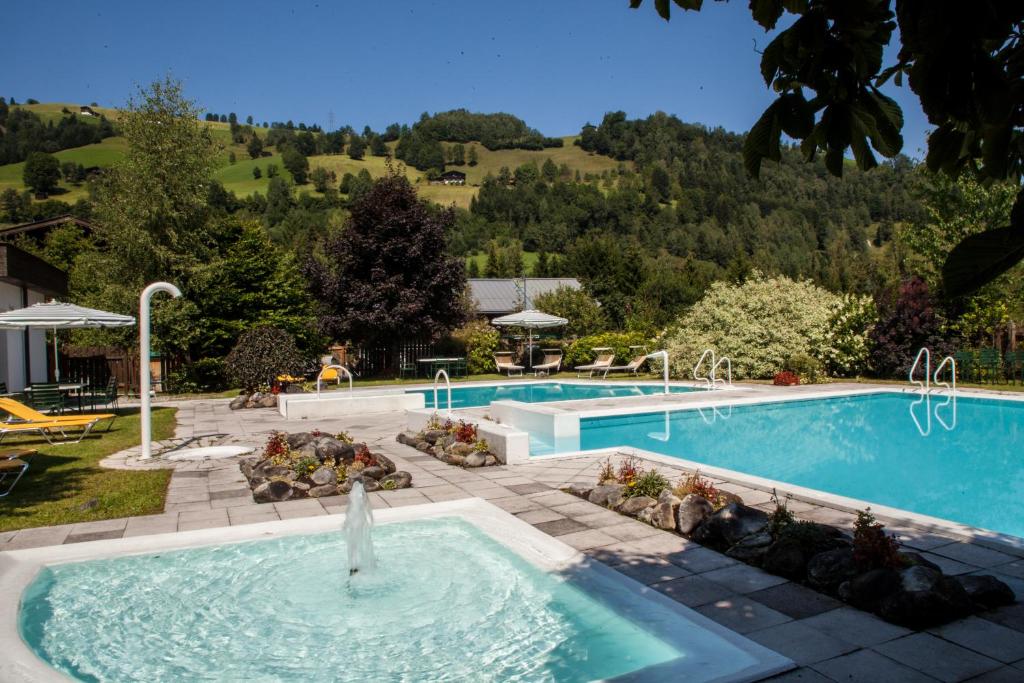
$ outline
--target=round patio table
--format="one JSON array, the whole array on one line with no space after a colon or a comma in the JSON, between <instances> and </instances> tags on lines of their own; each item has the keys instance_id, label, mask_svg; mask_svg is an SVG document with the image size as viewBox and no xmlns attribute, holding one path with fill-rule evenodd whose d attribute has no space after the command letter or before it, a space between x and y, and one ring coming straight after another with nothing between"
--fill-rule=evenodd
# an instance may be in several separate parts
<instances>
[{"instance_id":1,"label":"round patio table","mask_svg":"<svg viewBox=\"0 0 1024 683\"><path fill-rule=\"evenodd\" d=\"M430 369L429 376L435 376L438 369L444 369L449 375L451 364L459 362L464 360L464 358L458 357L453 357L443 358L439 357L437 358L425 358L417 359L418 363L430 364Z\"/></svg>"}]
</instances>

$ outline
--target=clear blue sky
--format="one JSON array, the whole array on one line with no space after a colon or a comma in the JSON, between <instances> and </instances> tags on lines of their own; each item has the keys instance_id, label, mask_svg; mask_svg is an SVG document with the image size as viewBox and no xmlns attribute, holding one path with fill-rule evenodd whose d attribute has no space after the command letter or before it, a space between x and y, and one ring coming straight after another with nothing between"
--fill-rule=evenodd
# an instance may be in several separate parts
<instances>
[{"instance_id":1,"label":"clear blue sky","mask_svg":"<svg viewBox=\"0 0 1024 683\"><path fill-rule=\"evenodd\" d=\"M44 5L20 2L6 8L0 96L44 101L95 102L107 106L121 105L136 87L169 73L185 82L187 94L211 112L253 115L258 122L290 119L327 126L330 111L336 123L380 129L390 122L413 123L421 112L463 107L480 112L508 111L548 135L575 134L587 120L597 123L606 111L623 109L632 117L663 110L688 121L745 132L772 98L758 74L759 54L770 38L751 20L746 1L708 2L700 14L677 12L668 24L656 16L650 0L639 10L629 10L627 0L523 0L497 3L484 0L401 0L397 2L263 2L146 2L58 0ZM904 153L921 158L928 124L910 90L891 87L888 92L902 104L906 119Z\"/></svg>"}]
</instances>

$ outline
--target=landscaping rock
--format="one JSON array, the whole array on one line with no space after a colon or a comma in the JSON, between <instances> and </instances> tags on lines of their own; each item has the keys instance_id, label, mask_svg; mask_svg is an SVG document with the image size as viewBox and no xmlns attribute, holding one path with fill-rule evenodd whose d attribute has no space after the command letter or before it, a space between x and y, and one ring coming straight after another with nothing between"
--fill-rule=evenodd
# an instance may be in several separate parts
<instances>
[{"instance_id":1,"label":"landscaping rock","mask_svg":"<svg viewBox=\"0 0 1024 683\"><path fill-rule=\"evenodd\" d=\"M370 466L364 468L361 473L365 477L372 478L370 479L378 480L386 474L384 468L379 466Z\"/></svg>"},{"instance_id":2,"label":"landscaping rock","mask_svg":"<svg viewBox=\"0 0 1024 683\"><path fill-rule=\"evenodd\" d=\"M291 433L286 436L286 441L290 450L298 450L315 440L314 436L308 432L297 432L295 433Z\"/></svg>"},{"instance_id":3,"label":"landscaping rock","mask_svg":"<svg viewBox=\"0 0 1024 683\"><path fill-rule=\"evenodd\" d=\"M426 441L420 441L415 444L415 448L420 451L427 453L431 453L432 447L430 443Z\"/></svg>"},{"instance_id":4,"label":"landscaping rock","mask_svg":"<svg viewBox=\"0 0 1024 683\"><path fill-rule=\"evenodd\" d=\"M726 505L732 503L743 505L743 499L737 494L727 491L719 490L719 499Z\"/></svg>"},{"instance_id":5,"label":"landscaping rock","mask_svg":"<svg viewBox=\"0 0 1024 683\"><path fill-rule=\"evenodd\" d=\"M755 566L761 566L763 560L770 546L772 546L773 540L770 534L766 532L760 532L758 533L749 535L730 547L725 554L728 556Z\"/></svg>"},{"instance_id":6,"label":"landscaping rock","mask_svg":"<svg viewBox=\"0 0 1024 683\"><path fill-rule=\"evenodd\" d=\"M625 486L618 484L599 485L593 489L588 497L589 502L609 508L615 508L622 502Z\"/></svg>"},{"instance_id":7,"label":"landscaping rock","mask_svg":"<svg viewBox=\"0 0 1024 683\"><path fill-rule=\"evenodd\" d=\"M962 575L954 578L964 589L969 598L980 607L985 609L1014 604L1016 597L1012 589L1005 583L989 575Z\"/></svg>"},{"instance_id":8,"label":"landscaping rock","mask_svg":"<svg viewBox=\"0 0 1024 683\"><path fill-rule=\"evenodd\" d=\"M374 457L378 463L384 470L386 474L391 474L397 471L397 468L394 462L386 456L382 454L374 454Z\"/></svg>"},{"instance_id":9,"label":"landscaping rock","mask_svg":"<svg viewBox=\"0 0 1024 683\"><path fill-rule=\"evenodd\" d=\"M480 467L486 465L486 457L484 453L475 451L473 451L465 456L465 465L468 467Z\"/></svg>"},{"instance_id":10,"label":"landscaping rock","mask_svg":"<svg viewBox=\"0 0 1024 683\"><path fill-rule=\"evenodd\" d=\"M696 494L690 493L681 500L676 513L676 527L682 534L690 534L702 524L714 511L712 503L705 498Z\"/></svg>"},{"instance_id":11,"label":"landscaping rock","mask_svg":"<svg viewBox=\"0 0 1024 683\"><path fill-rule=\"evenodd\" d=\"M852 548L840 548L823 552L811 557L807 564L807 578L810 585L824 592L831 594L836 593L839 585L851 579L858 574L858 569L854 560Z\"/></svg>"},{"instance_id":12,"label":"landscaping rock","mask_svg":"<svg viewBox=\"0 0 1024 683\"><path fill-rule=\"evenodd\" d=\"M243 458L239 463L241 472L248 479L252 477L255 465L259 462L256 457L249 457L247 458Z\"/></svg>"},{"instance_id":13,"label":"landscaping rock","mask_svg":"<svg viewBox=\"0 0 1024 683\"><path fill-rule=\"evenodd\" d=\"M307 496L315 498L337 495L339 494L337 484L327 484L325 485L315 486L310 488Z\"/></svg>"},{"instance_id":14,"label":"landscaping rock","mask_svg":"<svg viewBox=\"0 0 1024 683\"><path fill-rule=\"evenodd\" d=\"M449 454L445 454L441 459L448 464L461 467L465 466L466 458L460 455Z\"/></svg>"},{"instance_id":15,"label":"landscaping rock","mask_svg":"<svg viewBox=\"0 0 1024 683\"><path fill-rule=\"evenodd\" d=\"M414 447L421 440L418 435L412 432L401 432L396 437L397 442Z\"/></svg>"},{"instance_id":16,"label":"landscaping rock","mask_svg":"<svg viewBox=\"0 0 1024 683\"><path fill-rule=\"evenodd\" d=\"M239 395L239 396L233 399L229 404L229 410L236 410L243 409L246 405L248 397L243 395Z\"/></svg>"},{"instance_id":17,"label":"landscaping rock","mask_svg":"<svg viewBox=\"0 0 1024 683\"><path fill-rule=\"evenodd\" d=\"M287 394L300 394L305 393L303 387L299 384L292 383L285 386L284 391Z\"/></svg>"},{"instance_id":18,"label":"landscaping rock","mask_svg":"<svg viewBox=\"0 0 1024 683\"><path fill-rule=\"evenodd\" d=\"M380 479L380 483L382 486L387 482L394 481L395 483L394 489L401 489L410 487L412 482L412 476L409 472L399 471L394 473L386 475Z\"/></svg>"},{"instance_id":19,"label":"landscaping rock","mask_svg":"<svg viewBox=\"0 0 1024 683\"><path fill-rule=\"evenodd\" d=\"M647 510L649 518L648 523L657 528L665 530L674 530L676 526L675 506L670 502L659 502Z\"/></svg>"},{"instance_id":20,"label":"landscaping rock","mask_svg":"<svg viewBox=\"0 0 1024 683\"><path fill-rule=\"evenodd\" d=\"M916 565L901 571L901 589L884 598L879 605L879 613L886 619L895 623L914 628L923 628L936 625L967 616L973 612L974 605L963 586L955 579L923 565Z\"/></svg>"},{"instance_id":21,"label":"landscaping rock","mask_svg":"<svg viewBox=\"0 0 1024 683\"><path fill-rule=\"evenodd\" d=\"M623 502L618 505L617 509L620 513L634 517L636 517L640 512L657 504L656 499L646 496L635 496L630 498L626 498Z\"/></svg>"},{"instance_id":22,"label":"landscaping rock","mask_svg":"<svg viewBox=\"0 0 1024 683\"><path fill-rule=\"evenodd\" d=\"M796 538L782 537L768 548L763 556L762 567L768 572L795 580L802 580L806 575L807 556L801 543Z\"/></svg>"},{"instance_id":23,"label":"landscaping rock","mask_svg":"<svg viewBox=\"0 0 1024 683\"><path fill-rule=\"evenodd\" d=\"M458 442L453 444L445 450L453 454L465 457L474 452L474 446L471 444Z\"/></svg>"},{"instance_id":24,"label":"landscaping rock","mask_svg":"<svg viewBox=\"0 0 1024 683\"><path fill-rule=\"evenodd\" d=\"M485 456L485 466L495 466L501 463L500 462L495 454L487 453Z\"/></svg>"},{"instance_id":25,"label":"landscaping rock","mask_svg":"<svg viewBox=\"0 0 1024 683\"><path fill-rule=\"evenodd\" d=\"M918 592L931 590L942 577L942 571L919 565L915 565L900 572L901 585L901 589L910 592Z\"/></svg>"},{"instance_id":26,"label":"landscaping rock","mask_svg":"<svg viewBox=\"0 0 1024 683\"><path fill-rule=\"evenodd\" d=\"M351 463L355 456L355 449L353 445L344 443L330 436L319 437L315 442L315 456L322 462L327 459L332 458L337 462Z\"/></svg>"},{"instance_id":27,"label":"landscaping rock","mask_svg":"<svg viewBox=\"0 0 1024 683\"><path fill-rule=\"evenodd\" d=\"M448 433L443 430L426 430L422 435L424 440L432 445L436 444L439 440L443 439Z\"/></svg>"},{"instance_id":28,"label":"landscaping rock","mask_svg":"<svg viewBox=\"0 0 1024 683\"><path fill-rule=\"evenodd\" d=\"M99 499L94 497L77 506L78 511L88 511L96 509L99 505Z\"/></svg>"},{"instance_id":29,"label":"landscaping rock","mask_svg":"<svg viewBox=\"0 0 1024 683\"><path fill-rule=\"evenodd\" d=\"M278 402L277 395L269 394L262 397L258 403L258 406L264 408L271 408L276 407Z\"/></svg>"},{"instance_id":30,"label":"landscaping rock","mask_svg":"<svg viewBox=\"0 0 1024 683\"><path fill-rule=\"evenodd\" d=\"M593 487L586 485L573 483L566 487L565 491L571 494L585 499L589 499L590 494L593 489Z\"/></svg>"},{"instance_id":31,"label":"landscaping rock","mask_svg":"<svg viewBox=\"0 0 1024 683\"><path fill-rule=\"evenodd\" d=\"M308 483L303 482L299 481L292 481L291 483L294 495L305 495L311 487Z\"/></svg>"},{"instance_id":32,"label":"landscaping rock","mask_svg":"<svg viewBox=\"0 0 1024 683\"><path fill-rule=\"evenodd\" d=\"M343 494L347 494L351 492L352 487L356 481L361 481L366 492L372 492L380 489L380 483L376 480L362 477L361 474L357 474L346 479L345 481L338 485L339 492Z\"/></svg>"},{"instance_id":33,"label":"landscaping rock","mask_svg":"<svg viewBox=\"0 0 1024 683\"><path fill-rule=\"evenodd\" d=\"M332 485L337 485L337 472L332 468L322 466L314 471L310 478L315 486Z\"/></svg>"},{"instance_id":34,"label":"landscaping rock","mask_svg":"<svg viewBox=\"0 0 1024 683\"><path fill-rule=\"evenodd\" d=\"M297 475L291 468L283 466L271 466L263 470L262 475L263 476L268 479L275 479L294 480Z\"/></svg>"},{"instance_id":35,"label":"landscaping rock","mask_svg":"<svg viewBox=\"0 0 1024 683\"><path fill-rule=\"evenodd\" d=\"M876 611L881 601L901 589L902 583L900 573L893 569L881 568L868 571L856 576L838 587L838 594L841 599L859 608L871 611Z\"/></svg>"},{"instance_id":36,"label":"landscaping rock","mask_svg":"<svg viewBox=\"0 0 1024 683\"><path fill-rule=\"evenodd\" d=\"M445 448L449 448L456 443L456 438L454 434L447 434L439 440L438 444Z\"/></svg>"},{"instance_id":37,"label":"landscaping rock","mask_svg":"<svg viewBox=\"0 0 1024 683\"><path fill-rule=\"evenodd\" d=\"M680 505L681 499L673 493L671 489L664 489L658 497L658 504L667 503L672 504L673 510Z\"/></svg>"},{"instance_id":38,"label":"landscaping rock","mask_svg":"<svg viewBox=\"0 0 1024 683\"><path fill-rule=\"evenodd\" d=\"M272 480L258 486L253 492L254 499L260 503L282 502L291 498L294 492L290 482L282 480Z\"/></svg>"},{"instance_id":39,"label":"landscaping rock","mask_svg":"<svg viewBox=\"0 0 1024 683\"><path fill-rule=\"evenodd\" d=\"M380 490L380 485L378 481L373 479L365 478L361 481L363 481L364 488L366 492L372 492Z\"/></svg>"},{"instance_id":40,"label":"landscaping rock","mask_svg":"<svg viewBox=\"0 0 1024 683\"><path fill-rule=\"evenodd\" d=\"M760 531L767 525L768 515L764 511L736 503L730 503L712 514L693 533L693 538L699 542L716 547L727 547L737 543L743 538Z\"/></svg>"}]
</instances>

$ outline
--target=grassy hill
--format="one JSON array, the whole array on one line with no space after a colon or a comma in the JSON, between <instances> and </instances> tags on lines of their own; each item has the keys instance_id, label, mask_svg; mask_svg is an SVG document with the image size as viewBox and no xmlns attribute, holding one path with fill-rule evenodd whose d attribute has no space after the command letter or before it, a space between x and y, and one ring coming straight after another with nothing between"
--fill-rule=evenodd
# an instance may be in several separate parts
<instances>
[{"instance_id":1,"label":"grassy hill","mask_svg":"<svg viewBox=\"0 0 1024 683\"><path fill-rule=\"evenodd\" d=\"M598 173L616 168L619 163L610 158L586 152L574 144L575 136L567 136L564 147L537 151L517 149L490 151L478 143L469 143L463 146L476 149L478 165L453 167L467 174L467 186L430 185L424 173L410 166L404 171L422 198L444 205L455 205L466 209L478 190L477 186L488 173L496 174L503 165L511 169L531 161L539 166L549 157L556 165L567 164L573 172ZM253 193L265 193L269 182L266 173L267 165L276 164L283 176L289 177L276 150L270 149L271 154L255 160L249 158L245 145L232 143L229 123L203 121L223 148L219 160L220 166L213 176L241 198ZM54 155L62 162L71 161L90 167L108 167L123 157L125 149L124 138L114 137L92 145L60 151ZM345 154L313 156L309 158L310 170L321 167L334 171L339 180L346 173L358 174L364 168L375 178L386 173L385 158L369 156L357 161ZM45 121L57 121L64 116L63 109L77 113L80 105L69 103L46 103L31 105L16 105L37 114ZM23 192L22 176L24 163L0 165L0 192L10 187ZM58 192L51 198L72 202L87 196L87 187L67 184L62 181ZM101 107L91 107L115 122L119 117L119 110ZM257 165L263 173L261 179L254 179L252 173ZM314 192L313 185L299 186L299 191ZM256 128L257 134L265 138L267 129ZM228 157L233 151L237 163L231 164ZM388 143L392 151L396 143ZM98 120L84 117L88 121Z\"/></svg>"},{"instance_id":2,"label":"grassy hill","mask_svg":"<svg viewBox=\"0 0 1024 683\"><path fill-rule=\"evenodd\" d=\"M482 276L485 271L488 259L486 252L478 252L470 255L466 257L466 262L467 266L472 262L476 263ZM523 251L523 262L526 273L532 277L532 271L538 259L539 252Z\"/></svg>"}]
</instances>

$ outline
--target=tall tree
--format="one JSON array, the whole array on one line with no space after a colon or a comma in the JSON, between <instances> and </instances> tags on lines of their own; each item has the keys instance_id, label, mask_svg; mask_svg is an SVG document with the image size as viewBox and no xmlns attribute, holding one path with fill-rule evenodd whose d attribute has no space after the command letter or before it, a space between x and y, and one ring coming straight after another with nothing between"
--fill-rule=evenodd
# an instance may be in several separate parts
<instances>
[{"instance_id":1,"label":"tall tree","mask_svg":"<svg viewBox=\"0 0 1024 683\"><path fill-rule=\"evenodd\" d=\"M32 152L28 157L25 163L22 176L24 184L36 193L45 196L57 188L60 178L60 163L55 156L42 152Z\"/></svg>"},{"instance_id":2,"label":"tall tree","mask_svg":"<svg viewBox=\"0 0 1024 683\"><path fill-rule=\"evenodd\" d=\"M468 151L467 156L467 162L469 166L474 167L478 164L478 157L475 146L471 146Z\"/></svg>"},{"instance_id":3,"label":"tall tree","mask_svg":"<svg viewBox=\"0 0 1024 683\"><path fill-rule=\"evenodd\" d=\"M263 152L263 145L258 135L253 133L247 145L247 149L248 153L253 160L261 157Z\"/></svg>"},{"instance_id":4,"label":"tall tree","mask_svg":"<svg viewBox=\"0 0 1024 683\"><path fill-rule=\"evenodd\" d=\"M294 147L288 145L282 152L282 163L292 176L294 182L298 185L302 185L308 183L308 175L309 165L307 157Z\"/></svg>"},{"instance_id":5,"label":"tall tree","mask_svg":"<svg viewBox=\"0 0 1024 683\"><path fill-rule=\"evenodd\" d=\"M366 145L364 139L360 136L353 133L350 137L348 147L348 153L350 157L355 160L360 160L364 157Z\"/></svg>"},{"instance_id":6,"label":"tall tree","mask_svg":"<svg viewBox=\"0 0 1024 683\"><path fill-rule=\"evenodd\" d=\"M451 209L439 210L418 199L415 190L406 178L390 170L387 175L375 181L369 191L350 207L351 215L345 229L328 236L321 245L322 257L308 260L304 267L314 298L320 302L319 325L324 334L337 340L351 340L357 343L396 346L400 340L436 337L457 326L464 318L462 295L466 286L464 261L448 255L446 235L453 227L454 215Z\"/></svg>"}]
</instances>

